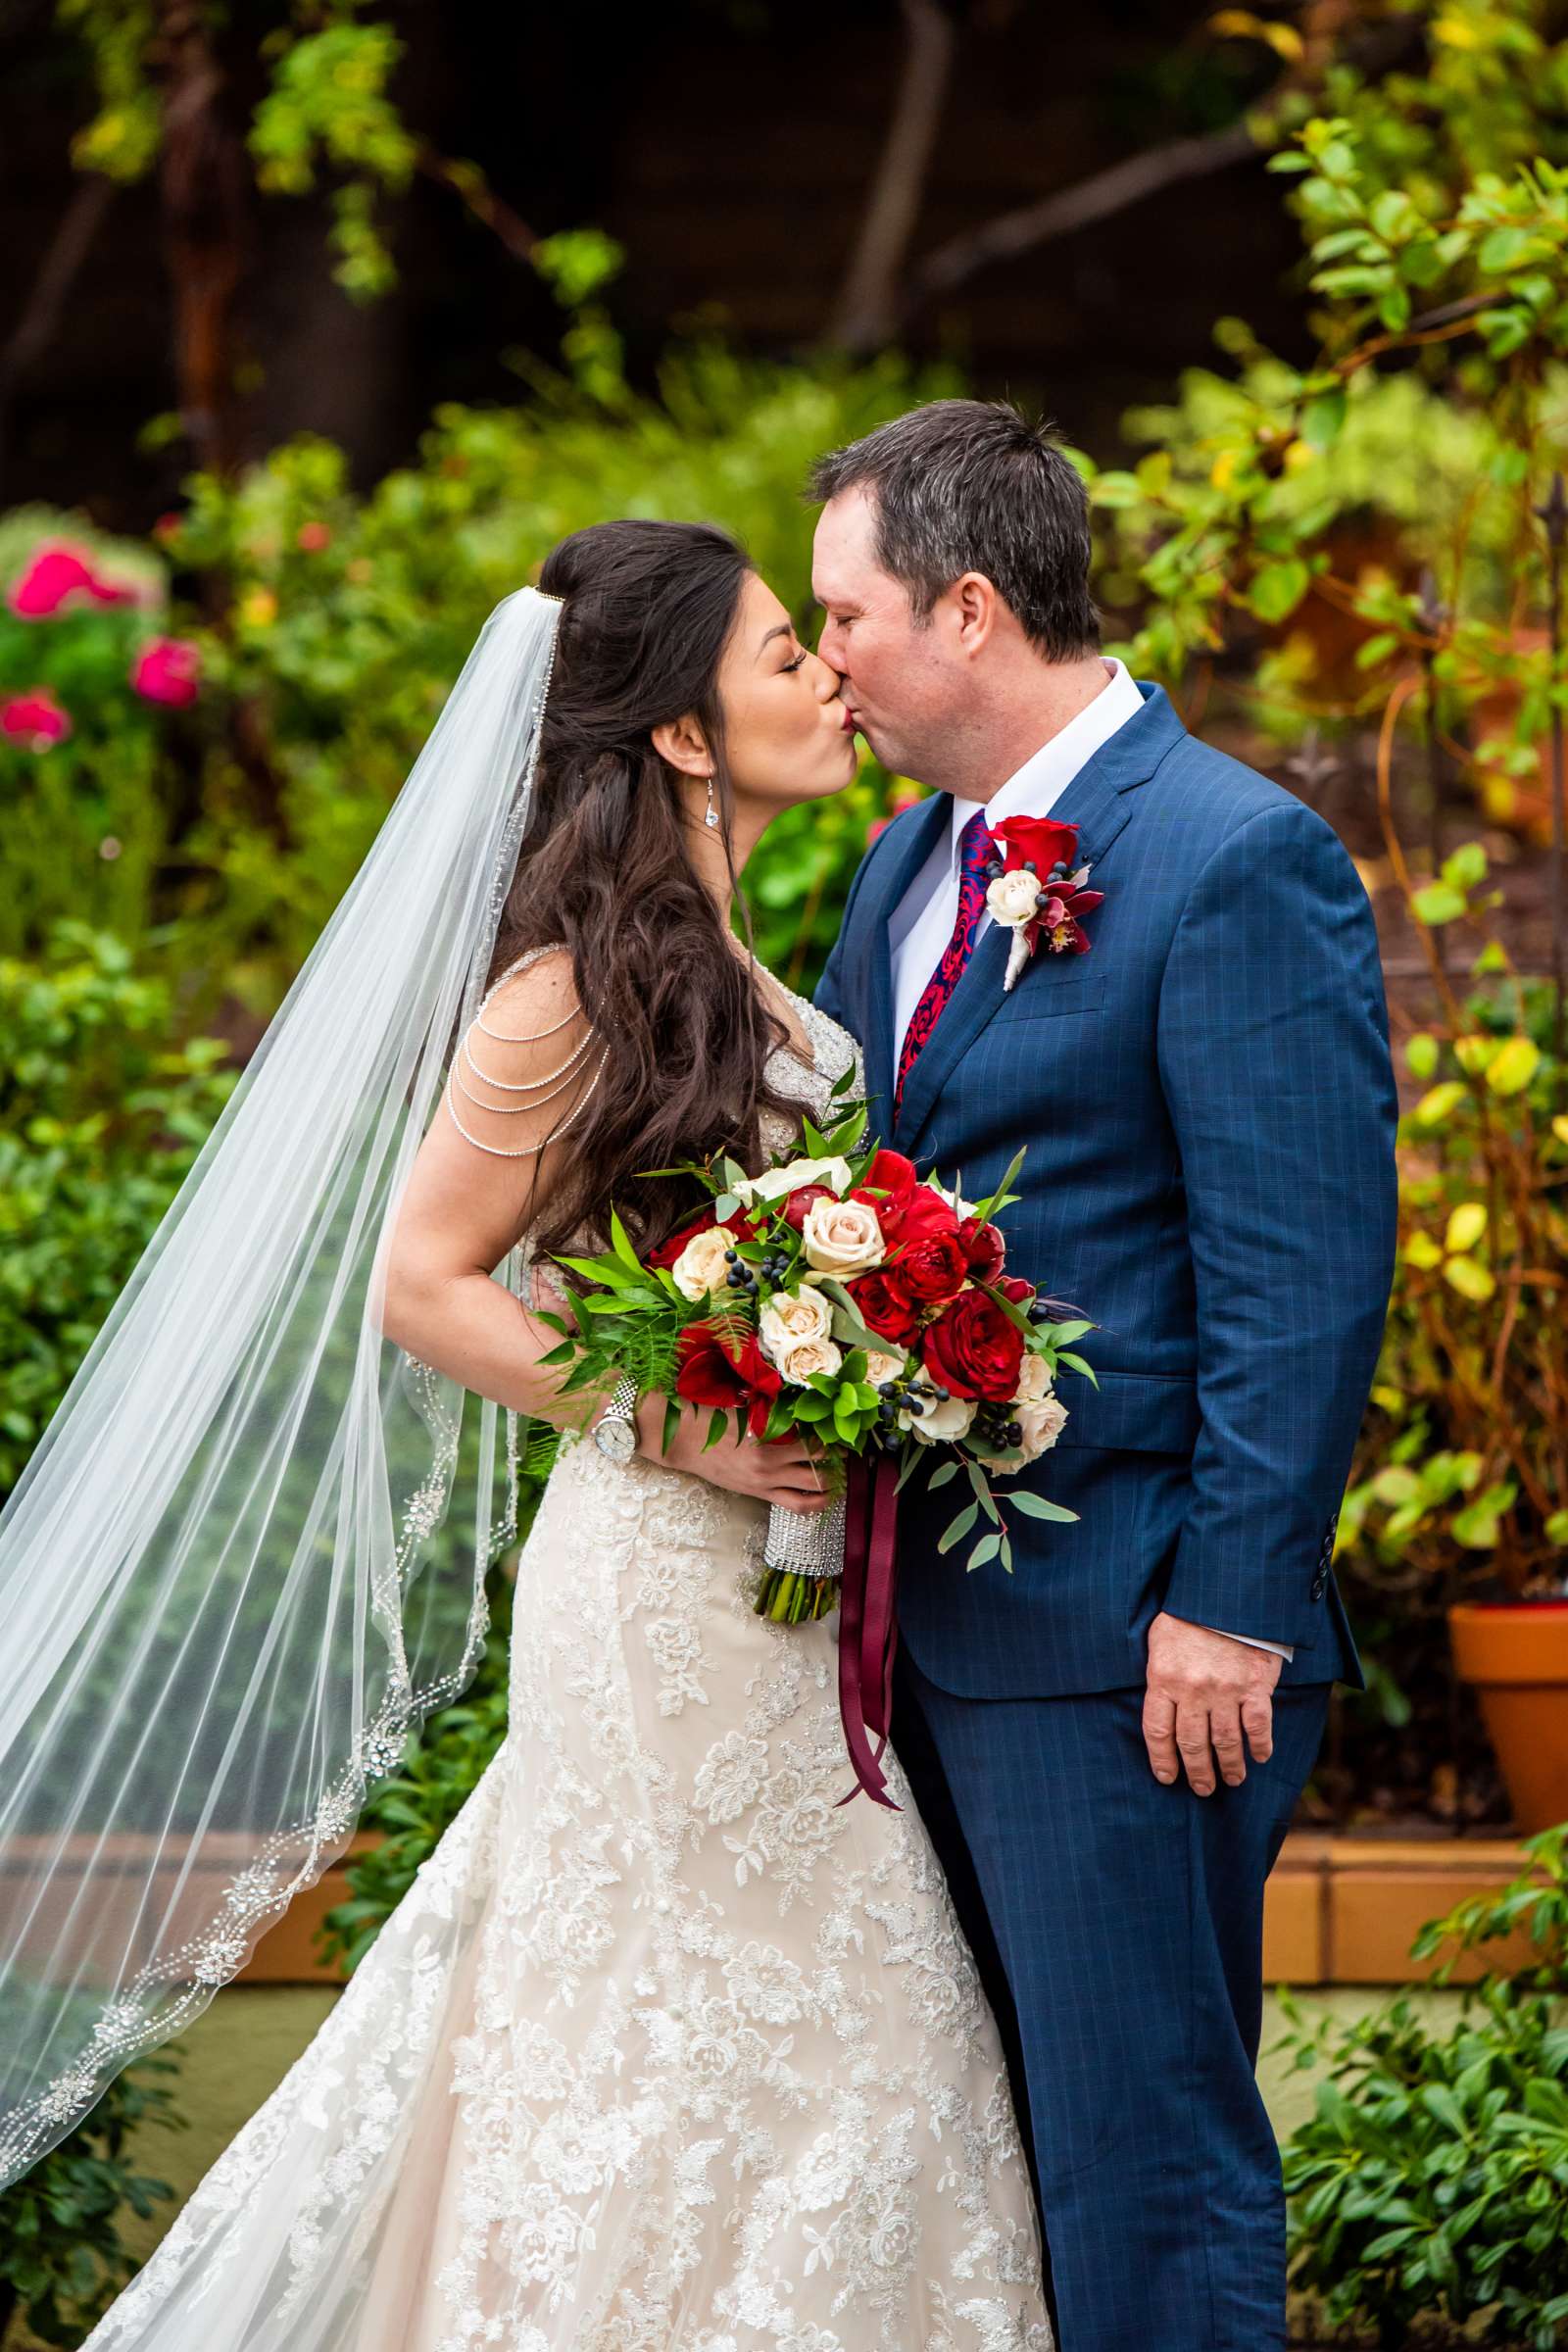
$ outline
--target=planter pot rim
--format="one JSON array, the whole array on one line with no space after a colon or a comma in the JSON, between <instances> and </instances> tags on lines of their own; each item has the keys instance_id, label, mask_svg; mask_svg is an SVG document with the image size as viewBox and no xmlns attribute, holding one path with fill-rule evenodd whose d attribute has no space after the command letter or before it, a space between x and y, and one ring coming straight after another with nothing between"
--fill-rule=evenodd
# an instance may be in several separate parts
<instances>
[{"instance_id":1,"label":"planter pot rim","mask_svg":"<svg viewBox=\"0 0 1568 2352\"><path fill-rule=\"evenodd\" d=\"M1558 1604L1457 1604L1449 1610L1449 1625L1456 1668L1463 1679L1481 1685L1568 1685L1568 1608Z\"/></svg>"}]
</instances>

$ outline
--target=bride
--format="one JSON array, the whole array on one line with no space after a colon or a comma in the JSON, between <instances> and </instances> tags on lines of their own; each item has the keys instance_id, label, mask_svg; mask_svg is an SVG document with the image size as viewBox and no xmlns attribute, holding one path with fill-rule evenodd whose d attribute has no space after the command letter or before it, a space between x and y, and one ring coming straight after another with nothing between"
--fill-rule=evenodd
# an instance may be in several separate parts
<instances>
[{"instance_id":1,"label":"bride","mask_svg":"<svg viewBox=\"0 0 1568 2352\"><path fill-rule=\"evenodd\" d=\"M540 1360L558 1339L530 1310L563 1302L554 1256L601 1245L612 1201L648 1249L691 1211L678 1179L648 1173L723 1149L755 1168L790 1145L858 1055L855 1042L740 949L728 921L740 868L775 815L849 785L857 760L835 674L799 641L781 602L716 529L626 520L574 533L517 599L543 651L491 792L517 815L480 912L480 960L435 1092L390 1181L368 1299L373 1340L440 1409L465 1393L509 1418L538 1417L564 1435L516 1573L508 1739L306 2051L202 2181L162 2244L88 2339L95 2352L1051 2352L1037 2224L995 2023L897 1759L886 1759L898 1811L854 1801L836 1704L836 1617L786 1629L753 1613L768 1505L822 1506L806 1448L732 1437L710 1449L692 1415L662 1453L663 1399L564 1399ZM78 2066L85 2085L180 2023L333 1848L404 1728L444 1687L400 1664L438 1589L410 1566L449 1506L455 1439L406 1503L394 1605L382 1564L354 1622L354 1671L288 1740L235 1702L220 1756L266 1754L280 1786L352 1715L346 1781L319 1767L309 1846L296 1820L271 1835L225 1906L188 1934L117 1931L128 1956ZM320 1446L325 1506L293 1505L324 1582L344 1544L343 1492L392 1493L389 1392L354 1422L343 1378ZM206 1340L285 1317L223 1296L233 1252L210 1250L206 1269L162 1267L163 1297L210 1317ZM380 930L387 995L428 984L430 942L408 913ZM403 845L407 888L450 906L434 819ZM218 1817L259 1838L255 1762L242 1804L187 1803L178 1815L198 1841ZM103 1983L59 1926L28 1982ZM281 1200L331 1108L272 1136ZM461 747L483 714L470 664L436 731ZM269 1587L296 1659L306 1579ZM355 1087L353 1006L337 1004L336 1082ZM67 2072L16 2112L67 2117ZM374 1086L415 1105L426 1056ZM45 1887L59 1887L67 1848L56 1816ZM359 1132L330 1164L363 1170L371 1144ZM377 1628L397 1666L368 1685ZM368 1033L387 1015L368 989Z\"/></svg>"}]
</instances>

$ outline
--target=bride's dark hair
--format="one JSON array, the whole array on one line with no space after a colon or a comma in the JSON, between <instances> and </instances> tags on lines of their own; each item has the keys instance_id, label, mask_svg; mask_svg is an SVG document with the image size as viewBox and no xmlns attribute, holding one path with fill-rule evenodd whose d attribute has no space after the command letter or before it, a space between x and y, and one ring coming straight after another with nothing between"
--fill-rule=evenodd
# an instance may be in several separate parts
<instances>
[{"instance_id":1,"label":"bride's dark hair","mask_svg":"<svg viewBox=\"0 0 1568 2352\"><path fill-rule=\"evenodd\" d=\"M582 1226L606 1238L612 1201L639 1245L655 1247L697 1205L690 1182L639 1174L724 1150L755 1171L760 1164L760 1114L765 1107L798 1116L799 1107L767 1087L765 1059L789 1033L761 1002L687 852L688 828L675 771L653 747L652 729L694 711L713 752L722 844L730 850L732 798L725 767L717 673L751 564L735 541L710 525L620 519L584 528L564 539L548 557L536 585L564 601L541 738L533 809L500 923L490 979L529 948L562 942L571 954L578 999L609 1057L585 1114L572 1125L569 1165L553 1188L535 1235L541 1250L563 1249Z\"/></svg>"}]
</instances>

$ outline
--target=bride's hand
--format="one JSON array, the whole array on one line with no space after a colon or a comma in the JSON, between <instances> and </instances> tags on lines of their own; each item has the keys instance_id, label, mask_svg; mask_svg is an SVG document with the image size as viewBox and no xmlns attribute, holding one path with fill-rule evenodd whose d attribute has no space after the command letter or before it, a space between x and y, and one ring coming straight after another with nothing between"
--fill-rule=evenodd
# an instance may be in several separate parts
<instances>
[{"instance_id":1,"label":"bride's hand","mask_svg":"<svg viewBox=\"0 0 1568 2352\"><path fill-rule=\"evenodd\" d=\"M637 1410L638 1451L647 1459L693 1474L723 1489L805 1513L820 1512L828 1502L817 1466L804 1442L793 1437L765 1443L747 1435L736 1436L733 1414L722 1440L705 1451L704 1443L710 1418L707 1411L685 1407L667 1452L661 1446L666 1400L661 1396L644 1396Z\"/></svg>"}]
</instances>

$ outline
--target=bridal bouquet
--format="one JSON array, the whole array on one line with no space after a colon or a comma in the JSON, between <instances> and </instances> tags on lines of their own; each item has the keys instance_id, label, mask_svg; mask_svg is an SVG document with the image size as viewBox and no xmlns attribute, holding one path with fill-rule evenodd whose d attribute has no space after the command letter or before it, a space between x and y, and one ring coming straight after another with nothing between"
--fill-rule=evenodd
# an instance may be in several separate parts
<instances>
[{"instance_id":1,"label":"bridal bouquet","mask_svg":"<svg viewBox=\"0 0 1568 2352\"><path fill-rule=\"evenodd\" d=\"M804 1121L805 1152L750 1178L730 1157L650 1173L692 1176L710 1198L705 1211L641 1259L613 1214L608 1253L559 1259L580 1282L577 1328L550 1313L539 1317L563 1336L542 1363L568 1367L562 1391L610 1391L620 1376L666 1397L665 1446L686 1403L710 1412L709 1446L735 1422L762 1441L798 1434L818 1450L831 1502L820 1515L772 1510L756 1611L783 1624L823 1616L843 1597L840 1648L846 1728L862 1787L880 1787L847 1683L866 1696L862 1717L885 1735L891 1685L895 1497L919 1463L928 1461L933 1489L962 1476L970 1492L938 1543L945 1553L977 1533L966 1567L995 1558L1011 1571L1011 1541L992 1481L1035 1462L1055 1441L1068 1415L1054 1390L1059 1364L1095 1376L1073 1346L1093 1325L1056 1318L1032 1286L1004 1272L1004 1241L993 1219L1010 1200L1022 1152L991 1198L972 1205L895 1152L865 1143L863 1105L823 1132ZM1010 1506L1042 1520L1072 1521L1077 1514L1022 1489Z\"/></svg>"}]
</instances>

